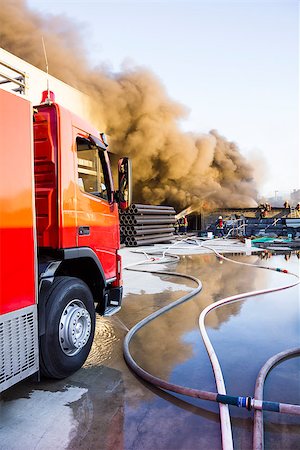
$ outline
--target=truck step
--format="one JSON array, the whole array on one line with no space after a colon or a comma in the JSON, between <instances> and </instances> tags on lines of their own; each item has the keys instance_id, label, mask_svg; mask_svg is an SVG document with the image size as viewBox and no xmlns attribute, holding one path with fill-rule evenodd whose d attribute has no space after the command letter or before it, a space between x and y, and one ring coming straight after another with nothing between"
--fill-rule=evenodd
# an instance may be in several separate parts
<instances>
[{"instance_id":1,"label":"truck step","mask_svg":"<svg viewBox=\"0 0 300 450\"><path fill-rule=\"evenodd\" d=\"M106 308L104 314L102 314L106 317L112 316L113 315L119 311L120 311L121 307L122 306L119 306L115 307L108 307Z\"/></svg>"}]
</instances>

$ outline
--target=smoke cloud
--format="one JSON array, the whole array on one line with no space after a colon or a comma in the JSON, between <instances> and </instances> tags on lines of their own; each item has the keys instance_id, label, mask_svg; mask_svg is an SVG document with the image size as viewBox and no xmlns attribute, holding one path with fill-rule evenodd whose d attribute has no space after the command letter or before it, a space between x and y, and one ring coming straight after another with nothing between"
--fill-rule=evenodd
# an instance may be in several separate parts
<instances>
[{"instance_id":1,"label":"smoke cloud","mask_svg":"<svg viewBox=\"0 0 300 450\"><path fill-rule=\"evenodd\" d=\"M161 204L169 204L181 209L191 205L201 208L256 206L256 191L253 168L241 154L237 145L223 137L215 130L206 135L183 133L178 126L180 120L186 116L186 109L169 98L164 88L155 75L148 70L137 67L126 68L120 73L110 73L104 66L92 70L86 58L80 33L74 32L75 26L70 20L62 16L50 16L44 17L30 10L24 0L11 0L3 4L0 10L0 42L2 47L43 70L45 65L41 42L42 34L46 43L49 66L49 73L91 96L91 106L95 112L95 125L110 136L110 146L113 151L133 159L134 202Z\"/></svg>"}]
</instances>

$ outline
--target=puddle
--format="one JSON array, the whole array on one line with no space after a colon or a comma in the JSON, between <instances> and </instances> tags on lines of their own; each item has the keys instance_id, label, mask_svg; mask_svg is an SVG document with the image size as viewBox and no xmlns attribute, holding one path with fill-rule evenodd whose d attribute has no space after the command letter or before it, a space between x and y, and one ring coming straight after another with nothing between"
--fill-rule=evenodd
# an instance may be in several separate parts
<instances>
[{"instance_id":1,"label":"puddle","mask_svg":"<svg viewBox=\"0 0 300 450\"><path fill-rule=\"evenodd\" d=\"M140 295L149 294L159 294L164 291L167 290L175 292L180 290L183 288L189 289L185 279L179 281L174 277L172 281L171 281L166 277L162 275L158 276L152 273L140 272L135 271L131 270L124 270L123 277L123 281L124 283L123 302L128 295L136 294ZM145 266L141 267L141 268L149 270L158 271L164 271L169 269L164 265L155 264ZM169 270L174 270L175 265L172 265L172 269ZM134 268L137 269L137 266Z\"/></svg>"}]
</instances>

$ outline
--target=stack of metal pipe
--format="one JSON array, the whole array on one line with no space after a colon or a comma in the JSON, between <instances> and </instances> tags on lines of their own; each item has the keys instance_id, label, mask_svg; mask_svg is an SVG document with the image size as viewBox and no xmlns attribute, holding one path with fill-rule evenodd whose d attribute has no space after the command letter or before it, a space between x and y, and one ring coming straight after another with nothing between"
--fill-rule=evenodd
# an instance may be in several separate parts
<instances>
[{"instance_id":1,"label":"stack of metal pipe","mask_svg":"<svg viewBox=\"0 0 300 450\"><path fill-rule=\"evenodd\" d=\"M121 242L130 247L146 245L162 242L170 242L174 235L175 216L176 212L174 208L169 206L160 206L137 204L133 204L125 211L120 211L120 222Z\"/></svg>"}]
</instances>

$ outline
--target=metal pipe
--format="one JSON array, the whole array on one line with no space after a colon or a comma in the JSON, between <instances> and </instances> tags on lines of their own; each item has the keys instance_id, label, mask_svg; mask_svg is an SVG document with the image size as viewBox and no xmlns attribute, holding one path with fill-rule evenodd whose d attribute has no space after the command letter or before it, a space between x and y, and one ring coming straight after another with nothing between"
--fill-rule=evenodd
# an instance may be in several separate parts
<instances>
[{"instance_id":1,"label":"metal pipe","mask_svg":"<svg viewBox=\"0 0 300 450\"><path fill-rule=\"evenodd\" d=\"M137 204L133 204L132 203L131 208L146 209L156 209L158 210L163 209L174 210L174 208L170 206L156 205L151 205Z\"/></svg>"},{"instance_id":2,"label":"metal pipe","mask_svg":"<svg viewBox=\"0 0 300 450\"><path fill-rule=\"evenodd\" d=\"M158 215L169 215L171 216L176 214L175 210L164 210L148 209L144 209L134 208L131 212L131 214L136 215Z\"/></svg>"},{"instance_id":3,"label":"metal pipe","mask_svg":"<svg viewBox=\"0 0 300 450\"><path fill-rule=\"evenodd\" d=\"M145 224L146 225L140 224L142 225L138 225L132 226L133 229L137 231L143 230L154 229L159 229L163 227L170 227L174 228L173 225L167 224L165 226L162 224L155 225L149 224L151 225Z\"/></svg>"},{"instance_id":4,"label":"metal pipe","mask_svg":"<svg viewBox=\"0 0 300 450\"><path fill-rule=\"evenodd\" d=\"M166 220L171 219L175 221L175 217L174 215L170 215L166 216L155 213L157 214L149 215L150 216L144 215L131 215L130 217L133 219L141 221L142 224L144 220L153 220L157 219Z\"/></svg>"},{"instance_id":5,"label":"metal pipe","mask_svg":"<svg viewBox=\"0 0 300 450\"><path fill-rule=\"evenodd\" d=\"M175 223L175 218L161 218L160 216L156 217L157 216L152 216L151 218L139 217L134 217L133 221L132 219L132 224L138 225L145 224L149 225L152 224L166 224Z\"/></svg>"},{"instance_id":6,"label":"metal pipe","mask_svg":"<svg viewBox=\"0 0 300 450\"><path fill-rule=\"evenodd\" d=\"M129 247L133 246L137 246L137 242L132 238L134 237L129 236L131 237L127 237L125 241L125 245Z\"/></svg>"},{"instance_id":7,"label":"metal pipe","mask_svg":"<svg viewBox=\"0 0 300 450\"><path fill-rule=\"evenodd\" d=\"M134 236L133 239L134 239L138 242L150 239L150 238L152 239L161 237L165 236L169 237L173 237L173 233L161 233L159 234L153 234L146 236Z\"/></svg>"},{"instance_id":8,"label":"metal pipe","mask_svg":"<svg viewBox=\"0 0 300 450\"><path fill-rule=\"evenodd\" d=\"M166 232L174 233L174 227L170 226L165 226L167 227L157 228L151 228L139 230L136 230L135 227L132 231L132 234L137 235L137 236L150 234L161 233L168 233Z\"/></svg>"},{"instance_id":9,"label":"metal pipe","mask_svg":"<svg viewBox=\"0 0 300 450\"><path fill-rule=\"evenodd\" d=\"M156 238L151 238L139 241L133 240L135 246L138 245L145 245L152 244L160 242L167 242L171 240L172 239L172 235L170 235L169 239L167 236L163 236Z\"/></svg>"},{"instance_id":10,"label":"metal pipe","mask_svg":"<svg viewBox=\"0 0 300 450\"><path fill-rule=\"evenodd\" d=\"M128 219L127 222L128 225L133 225L134 223L134 222L133 218L129 217L126 219Z\"/></svg>"}]
</instances>

